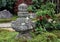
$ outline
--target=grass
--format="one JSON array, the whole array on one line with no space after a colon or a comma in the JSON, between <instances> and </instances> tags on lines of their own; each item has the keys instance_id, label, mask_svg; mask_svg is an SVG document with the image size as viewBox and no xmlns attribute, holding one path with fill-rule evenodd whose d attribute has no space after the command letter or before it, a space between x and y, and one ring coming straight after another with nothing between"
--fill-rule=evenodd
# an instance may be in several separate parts
<instances>
[{"instance_id":1,"label":"grass","mask_svg":"<svg viewBox=\"0 0 60 42\"><path fill-rule=\"evenodd\" d=\"M56 35L57 35L57 36L60 40L60 30L55 30L50 33L52 33Z\"/></svg>"},{"instance_id":2,"label":"grass","mask_svg":"<svg viewBox=\"0 0 60 42\"><path fill-rule=\"evenodd\" d=\"M18 16L13 16L12 18L6 19L0 19L0 23L4 23L14 21L16 20Z\"/></svg>"},{"instance_id":3,"label":"grass","mask_svg":"<svg viewBox=\"0 0 60 42\"><path fill-rule=\"evenodd\" d=\"M1 29L0 30L0 42L11 42L12 41L13 42L15 37L18 33L16 32L12 32L7 30Z\"/></svg>"},{"instance_id":4,"label":"grass","mask_svg":"<svg viewBox=\"0 0 60 42\"><path fill-rule=\"evenodd\" d=\"M54 31L50 32L52 33L46 32L45 33L38 35L34 35L34 37L33 38L29 40L29 39L26 41L25 41L22 39L15 39L15 37L18 33L14 31L4 30L6 29L0 29L0 42L47 42L48 39L48 42L56 42L58 39L58 42L60 42L60 39L56 37L59 35L56 36L54 32L58 33L59 32L60 32L59 30L58 32ZM33 34L32 33L32 35L33 35Z\"/></svg>"}]
</instances>

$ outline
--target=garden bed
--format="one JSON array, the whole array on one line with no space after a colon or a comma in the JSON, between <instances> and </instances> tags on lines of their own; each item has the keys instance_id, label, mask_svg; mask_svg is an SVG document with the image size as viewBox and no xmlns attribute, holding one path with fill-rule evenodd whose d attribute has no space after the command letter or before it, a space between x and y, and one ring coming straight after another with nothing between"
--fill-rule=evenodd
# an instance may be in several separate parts
<instances>
[{"instance_id":1,"label":"garden bed","mask_svg":"<svg viewBox=\"0 0 60 42\"><path fill-rule=\"evenodd\" d=\"M59 34L58 32L60 32L59 30L56 30L50 33L49 32L46 32L38 35L33 35L33 32L32 35L33 35L33 38L31 40L27 40L27 42L47 42L48 39L48 42L52 41L51 42L55 42L57 40L57 42L60 42L60 39L57 38L58 35L57 36L55 35L57 33ZM23 39L15 39L15 37L18 33L14 31L10 31L5 29L0 29L0 42L26 42ZM57 32L56 32L57 31ZM54 32L55 32L55 33ZM54 34L53 33L54 33ZM50 39L50 40L49 40Z\"/></svg>"}]
</instances>

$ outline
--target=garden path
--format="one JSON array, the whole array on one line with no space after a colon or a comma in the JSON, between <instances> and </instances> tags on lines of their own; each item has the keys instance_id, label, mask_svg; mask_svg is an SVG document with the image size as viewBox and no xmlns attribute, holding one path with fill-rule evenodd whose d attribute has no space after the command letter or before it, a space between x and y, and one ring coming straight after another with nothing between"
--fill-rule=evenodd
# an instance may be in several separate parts
<instances>
[{"instance_id":1,"label":"garden path","mask_svg":"<svg viewBox=\"0 0 60 42\"><path fill-rule=\"evenodd\" d=\"M0 23L0 28L11 28L11 23Z\"/></svg>"},{"instance_id":2,"label":"garden path","mask_svg":"<svg viewBox=\"0 0 60 42\"><path fill-rule=\"evenodd\" d=\"M11 24L12 23L0 23L0 28L3 29L11 31L16 31L12 29Z\"/></svg>"}]
</instances>

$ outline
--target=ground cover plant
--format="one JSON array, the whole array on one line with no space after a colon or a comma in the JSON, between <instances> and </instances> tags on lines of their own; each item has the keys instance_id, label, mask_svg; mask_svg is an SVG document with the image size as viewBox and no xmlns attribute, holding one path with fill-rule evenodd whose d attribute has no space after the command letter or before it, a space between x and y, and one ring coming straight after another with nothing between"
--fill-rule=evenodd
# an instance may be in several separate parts
<instances>
[{"instance_id":1,"label":"ground cover plant","mask_svg":"<svg viewBox=\"0 0 60 42\"><path fill-rule=\"evenodd\" d=\"M13 21L15 21L16 20L18 16L13 16L13 17L5 19L3 18L4 19L0 19L0 23L7 23Z\"/></svg>"},{"instance_id":2,"label":"ground cover plant","mask_svg":"<svg viewBox=\"0 0 60 42\"><path fill-rule=\"evenodd\" d=\"M55 35L55 33L53 34L53 32L50 33L49 32L44 32L38 35L36 35L35 34L31 32L32 36L34 37L32 39L24 40L20 38L20 39L15 39L15 37L18 33L14 31L9 31L10 30L0 29L0 42L60 42L60 39L57 36L59 35ZM58 33L58 31L56 33ZM54 31L55 32L55 31ZM60 31L59 31L60 32Z\"/></svg>"}]
</instances>

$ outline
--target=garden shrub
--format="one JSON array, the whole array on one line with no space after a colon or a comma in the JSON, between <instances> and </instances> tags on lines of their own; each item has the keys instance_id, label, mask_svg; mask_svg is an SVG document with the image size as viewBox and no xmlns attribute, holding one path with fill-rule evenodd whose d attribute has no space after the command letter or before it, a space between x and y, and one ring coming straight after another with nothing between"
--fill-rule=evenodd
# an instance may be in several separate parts
<instances>
[{"instance_id":1,"label":"garden shrub","mask_svg":"<svg viewBox=\"0 0 60 42\"><path fill-rule=\"evenodd\" d=\"M32 6L31 4L30 6L28 6L27 10L29 11L27 12L32 12L33 11Z\"/></svg>"},{"instance_id":2,"label":"garden shrub","mask_svg":"<svg viewBox=\"0 0 60 42\"><path fill-rule=\"evenodd\" d=\"M55 9L55 5L56 6L53 2L52 4L49 0L32 0L32 5L30 5L32 9L30 9L34 12L36 12L38 9L43 10L48 10ZM48 3L48 4L47 5L47 3ZM30 8L30 7L29 6L29 8Z\"/></svg>"},{"instance_id":3,"label":"garden shrub","mask_svg":"<svg viewBox=\"0 0 60 42\"><path fill-rule=\"evenodd\" d=\"M60 27L58 26L60 26L56 20L55 17L56 19L55 14L55 8L56 6L53 2L52 4L49 0L43 1L45 0L32 0L33 4L28 7L28 11L31 11L36 13L37 17L37 19L35 31L38 33L40 33L42 31L47 31L45 30L51 31L52 30L59 29Z\"/></svg>"},{"instance_id":4,"label":"garden shrub","mask_svg":"<svg viewBox=\"0 0 60 42\"><path fill-rule=\"evenodd\" d=\"M36 32L39 32L39 31L52 31L52 30L60 30L60 22L59 22L53 19L49 19L47 20L47 19L42 19L42 20L41 19L36 22L36 27L35 30ZM41 20L41 21L40 20Z\"/></svg>"}]
</instances>

